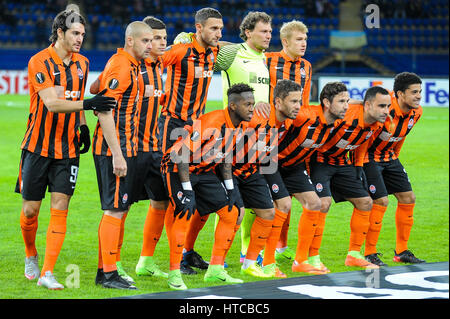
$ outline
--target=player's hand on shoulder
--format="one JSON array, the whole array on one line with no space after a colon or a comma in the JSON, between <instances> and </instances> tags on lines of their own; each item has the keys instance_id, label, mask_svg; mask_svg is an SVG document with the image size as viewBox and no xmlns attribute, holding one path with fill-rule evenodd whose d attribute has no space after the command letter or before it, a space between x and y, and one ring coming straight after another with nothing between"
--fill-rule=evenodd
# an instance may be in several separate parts
<instances>
[{"instance_id":1,"label":"player's hand on shoulder","mask_svg":"<svg viewBox=\"0 0 450 319\"><path fill-rule=\"evenodd\" d=\"M193 39L194 33L190 32L190 33L185 32L181 32L176 36L174 40L174 44L180 44L192 43Z\"/></svg>"},{"instance_id":2,"label":"player's hand on shoulder","mask_svg":"<svg viewBox=\"0 0 450 319\"><path fill-rule=\"evenodd\" d=\"M99 93L92 98L83 100L83 109L86 110L91 110L99 112L102 112L109 111L114 108L116 104L116 100L112 97L104 96L105 92L106 94L107 89L105 89Z\"/></svg>"}]
</instances>

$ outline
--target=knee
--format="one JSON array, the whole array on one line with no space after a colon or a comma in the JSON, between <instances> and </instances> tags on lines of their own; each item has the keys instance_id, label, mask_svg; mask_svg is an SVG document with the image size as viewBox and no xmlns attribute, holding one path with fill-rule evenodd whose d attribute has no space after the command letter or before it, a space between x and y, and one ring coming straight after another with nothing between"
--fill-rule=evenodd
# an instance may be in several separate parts
<instances>
[{"instance_id":1,"label":"knee","mask_svg":"<svg viewBox=\"0 0 450 319\"><path fill-rule=\"evenodd\" d=\"M389 203L388 197L383 197L381 198L380 198L373 200L373 204L379 205L380 206L387 207Z\"/></svg>"},{"instance_id":2,"label":"knee","mask_svg":"<svg viewBox=\"0 0 450 319\"><path fill-rule=\"evenodd\" d=\"M411 192L404 193L397 197L398 202L402 203L403 204L415 204L416 200L416 196L415 196L414 192L411 191Z\"/></svg>"},{"instance_id":3,"label":"knee","mask_svg":"<svg viewBox=\"0 0 450 319\"><path fill-rule=\"evenodd\" d=\"M292 202L289 196L288 198L280 200L276 200L275 202L275 206L276 208L284 213L288 214L291 209L292 203Z\"/></svg>"},{"instance_id":4,"label":"knee","mask_svg":"<svg viewBox=\"0 0 450 319\"><path fill-rule=\"evenodd\" d=\"M312 211L321 211L322 209L322 202L317 197L317 200L310 200L306 203L305 208L306 208ZM327 212L329 208L329 206L328 205Z\"/></svg>"},{"instance_id":5,"label":"knee","mask_svg":"<svg viewBox=\"0 0 450 319\"><path fill-rule=\"evenodd\" d=\"M32 218L38 215L39 211L39 205L31 204L24 204L23 207L23 212L26 218Z\"/></svg>"},{"instance_id":6,"label":"knee","mask_svg":"<svg viewBox=\"0 0 450 319\"><path fill-rule=\"evenodd\" d=\"M325 199L323 198L320 200L321 204L320 211L324 213L327 213L329 211L331 204L331 199Z\"/></svg>"},{"instance_id":7,"label":"knee","mask_svg":"<svg viewBox=\"0 0 450 319\"><path fill-rule=\"evenodd\" d=\"M354 203L356 208L362 211L370 211L372 210L373 202L371 198L369 197L365 197L360 199Z\"/></svg>"}]
</instances>

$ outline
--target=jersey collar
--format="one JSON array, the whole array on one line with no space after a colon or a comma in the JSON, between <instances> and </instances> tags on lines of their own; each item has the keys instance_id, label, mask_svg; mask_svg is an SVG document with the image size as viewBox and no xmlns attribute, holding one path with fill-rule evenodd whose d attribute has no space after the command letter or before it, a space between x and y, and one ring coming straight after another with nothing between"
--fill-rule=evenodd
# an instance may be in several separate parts
<instances>
[{"instance_id":1,"label":"jersey collar","mask_svg":"<svg viewBox=\"0 0 450 319\"><path fill-rule=\"evenodd\" d=\"M136 66L140 65L139 64L139 62L132 56L126 51L122 48L118 48L116 53L124 56L131 62Z\"/></svg>"},{"instance_id":2,"label":"jersey collar","mask_svg":"<svg viewBox=\"0 0 450 319\"><path fill-rule=\"evenodd\" d=\"M283 58L283 59L287 61L296 63L297 62L301 61L301 57L296 58L298 59L293 59L284 52L284 50L282 50L281 49L280 54Z\"/></svg>"},{"instance_id":3,"label":"jersey collar","mask_svg":"<svg viewBox=\"0 0 450 319\"><path fill-rule=\"evenodd\" d=\"M62 60L57 53L54 47L54 46L53 42L48 48L49 53L51 57L54 61L55 63L60 65L64 65L64 64ZM78 54L76 53L72 53L71 57L71 61L74 62L78 61Z\"/></svg>"}]
</instances>

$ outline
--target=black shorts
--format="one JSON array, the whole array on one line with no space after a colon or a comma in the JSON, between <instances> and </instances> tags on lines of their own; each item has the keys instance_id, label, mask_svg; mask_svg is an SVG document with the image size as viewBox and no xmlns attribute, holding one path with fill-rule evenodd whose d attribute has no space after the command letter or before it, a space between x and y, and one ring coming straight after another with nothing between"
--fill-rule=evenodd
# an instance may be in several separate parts
<instances>
[{"instance_id":1,"label":"black shorts","mask_svg":"<svg viewBox=\"0 0 450 319\"><path fill-rule=\"evenodd\" d=\"M333 197L335 202L340 202L345 201L349 198L359 198L369 196L367 191L363 185L363 181L357 178L356 168L352 165L337 166L315 162L310 162L310 169L311 179L319 197Z\"/></svg>"},{"instance_id":2,"label":"black shorts","mask_svg":"<svg viewBox=\"0 0 450 319\"><path fill-rule=\"evenodd\" d=\"M75 189L79 166L79 157L66 159L55 159L41 156L23 149L19 169L19 175L16 183L15 192L22 194L23 199L31 201L39 201L45 198L45 193L48 185L49 193L56 192L72 196Z\"/></svg>"},{"instance_id":3,"label":"black shorts","mask_svg":"<svg viewBox=\"0 0 450 319\"><path fill-rule=\"evenodd\" d=\"M186 122L180 119L169 117L171 116L165 116L161 115L158 119L158 149L164 154L173 144L177 140L179 136L182 136L184 126L193 124L190 122Z\"/></svg>"},{"instance_id":4,"label":"black shorts","mask_svg":"<svg viewBox=\"0 0 450 319\"><path fill-rule=\"evenodd\" d=\"M127 165L127 176L118 178L113 172L112 156L94 155L94 162L97 175L97 179L102 210L106 210L127 211L134 200L133 191L133 187L136 171L136 161L137 157L125 157Z\"/></svg>"},{"instance_id":5,"label":"black shorts","mask_svg":"<svg viewBox=\"0 0 450 319\"><path fill-rule=\"evenodd\" d=\"M378 199L395 193L402 192L412 191L412 187L405 169L398 159L388 162L380 163L372 161L364 165L364 171L366 176L369 195L374 199Z\"/></svg>"},{"instance_id":6,"label":"black shorts","mask_svg":"<svg viewBox=\"0 0 450 319\"><path fill-rule=\"evenodd\" d=\"M266 180L267 183L273 200L278 200L287 197L290 195L287 189L279 171L280 170L276 170L278 171L272 174L265 174L263 175Z\"/></svg>"},{"instance_id":7,"label":"black shorts","mask_svg":"<svg viewBox=\"0 0 450 319\"><path fill-rule=\"evenodd\" d=\"M135 187L133 191L134 197L134 201L145 200L151 199L157 201L166 201L169 199L167 193L161 174L160 168L162 153L158 151L150 151L148 152L138 152L136 164L136 175L134 183Z\"/></svg>"},{"instance_id":8,"label":"black shorts","mask_svg":"<svg viewBox=\"0 0 450 319\"><path fill-rule=\"evenodd\" d=\"M228 200L227 193L224 186L218 176L212 172L209 172L197 175L195 174L190 174L190 181L195 194L196 207L200 215L204 216L217 211L228 205ZM169 198L172 204L175 208L175 213L176 213L182 210L181 200L183 195L183 190L178 173L170 172L163 174L163 179L168 191Z\"/></svg>"},{"instance_id":9,"label":"black shorts","mask_svg":"<svg viewBox=\"0 0 450 319\"><path fill-rule=\"evenodd\" d=\"M293 167L287 168L279 167L280 174L289 193L291 195L298 193L308 192L312 191L313 193L315 189L307 170L305 163L301 163Z\"/></svg>"},{"instance_id":10,"label":"black shorts","mask_svg":"<svg viewBox=\"0 0 450 319\"><path fill-rule=\"evenodd\" d=\"M265 209L269 209L274 208L273 204L270 190L266 180L264 176L258 173L250 175L246 180L236 176L233 176L234 183L238 186L240 194L243 202L238 204L241 208L242 203L245 208Z\"/></svg>"}]
</instances>

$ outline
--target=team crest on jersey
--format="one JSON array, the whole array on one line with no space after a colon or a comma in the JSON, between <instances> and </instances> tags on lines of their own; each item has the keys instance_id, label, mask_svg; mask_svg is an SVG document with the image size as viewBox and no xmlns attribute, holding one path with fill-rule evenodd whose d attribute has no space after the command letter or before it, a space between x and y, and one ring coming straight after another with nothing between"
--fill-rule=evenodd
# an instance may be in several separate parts
<instances>
[{"instance_id":1,"label":"team crest on jersey","mask_svg":"<svg viewBox=\"0 0 450 319\"><path fill-rule=\"evenodd\" d=\"M373 132L372 130L370 131L369 131L365 138L366 140L372 136Z\"/></svg>"},{"instance_id":2,"label":"team crest on jersey","mask_svg":"<svg viewBox=\"0 0 450 319\"><path fill-rule=\"evenodd\" d=\"M302 67L300 70L301 77L304 78L306 77L306 72L304 68Z\"/></svg>"},{"instance_id":3,"label":"team crest on jersey","mask_svg":"<svg viewBox=\"0 0 450 319\"><path fill-rule=\"evenodd\" d=\"M182 191L178 191L177 196L178 199L181 200L183 196L183 192Z\"/></svg>"},{"instance_id":4,"label":"team crest on jersey","mask_svg":"<svg viewBox=\"0 0 450 319\"><path fill-rule=\"evenodd\" d=\"M411 117L408 123L407 128L410 129L413 127L414 123L414 119L412 118Z\"/></svg>"},{"instance_id":5,"label":"team crest on jersey","mask_svg":"<svg viewBox=\"0 0 450 319\"><path fill-rule=\"evenodd\" d=\"M317 183L316 185L316 189L318 192L322 192L323 190L323 185L321 183Z\"/></svg>"},{"instance_id":6,"label":"team crest on jersey","mask_svg":"<svg viewBox=\"0 0 450 319\"><path fill-rule=\"evenodd\" d=\"M375 184L374 186L373 184L369 186L369 191L373 194L375 194L376 190Z\"/></svg>"},{"instance_id":7,"label":"team crest on jersey","mask_svg":"<svg viewBox=\"0 0 450 319\"><path fill-rule=\"evenodd\" d=\"M77 69L77 74L80 80L81 80L85 77L84 76L82 69L78 68Z\"/></svg>"},{"instance_id":8,"label":"team crest on jersey","mask_svg":"<svg viewBox=\"0 0 450 319\"><path fill-rule=\"evenodd\" d=\"M122 201L124 204L128 201L128 195L126 192L123 196Z\"/></svg>"},{"instance_id":9,"label":"team crest on jersey","mask_svg":"<svg viewBox=\"0 0 450 319\"><path fill-rule=\"evenodd\" d=\"M194 141L198 140L199 136L200 138L200 133L198 131L194 131L191 136L191 140Z\"/></svg>"},{"instance_id":10,"label":"team crest on jersey","mask_svg":"<svg viewBox=\"0 0 450 319\"><path fill-rule=\"evenodd\" d=\"M45 77L43 73L41 72L40 72L36 74L35 77L36 81L40 84L41 84L45 81Z\"/></svg>"},{"instance_id":11,"label":"team crest on jersey","mask_svg":"<svg viewBox=\"0 0 450 319\"><path fill-rule=\"evenodd\" d=\"M273 184L272 186L272 190L274 193L278 193L279 191L279 186L277 184Z\"/></svg>"},{"instance_id":12,"label":"team crest on jersey","mask_svg":"<svg viewBox=\"0 0 450 319\"><path fill-rule=\"evenodd\" d=\"M112 90L116 89L119 85L119 81L116 79L114 78L110 80L108 84L108 87Z\"/></svg>"},{"instance_id":13,"label":"team crest on jersey","mask_svg":"<svg viewBox=\"0 0 450 319\"><path fill-rule=\"evenodd\" d=\"M213 53L209 53L211 54L209 55L212 62L213 64L215 59L214 57L214 54Z\"/></svg>"}]
</instances>

